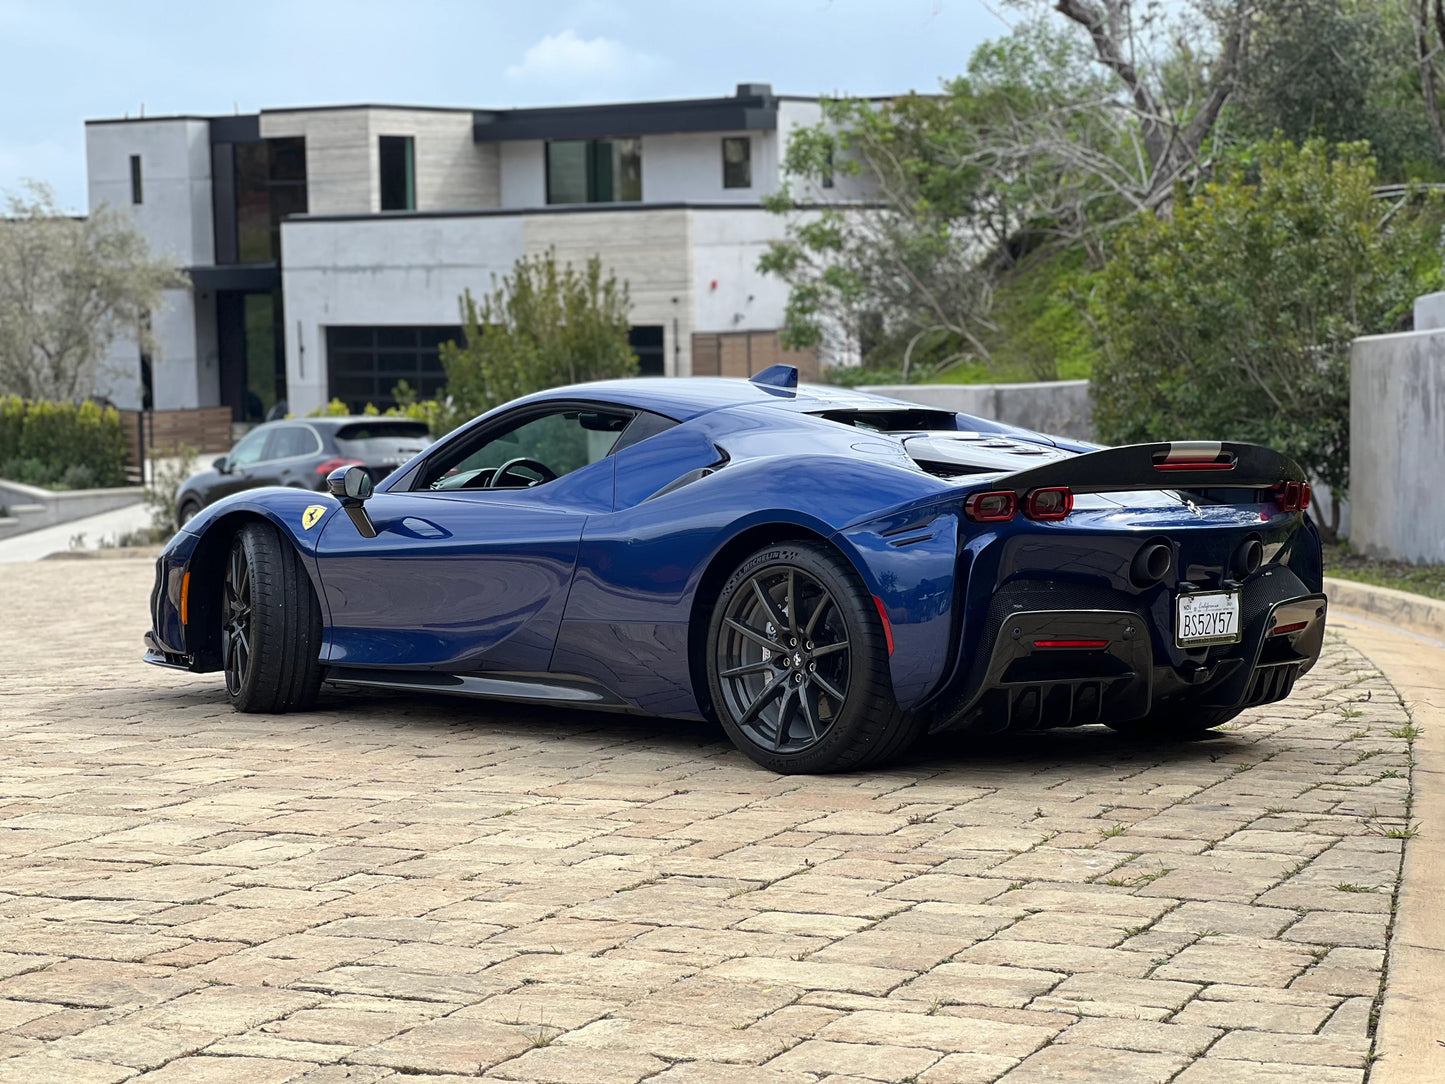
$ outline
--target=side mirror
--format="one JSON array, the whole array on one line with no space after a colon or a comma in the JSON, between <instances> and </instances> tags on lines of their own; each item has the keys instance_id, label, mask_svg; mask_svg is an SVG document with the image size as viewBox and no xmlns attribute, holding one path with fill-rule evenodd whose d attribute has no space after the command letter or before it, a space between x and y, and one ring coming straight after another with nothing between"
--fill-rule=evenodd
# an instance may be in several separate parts
<instances>
[{"instance_id":1,"label":"side mirror","mask_svg":"<svg viewBox=\"0 0 1445 1084\"><path fill-rule=\"evenodd\" d=\"M337 468L327 476L327 487L330 494L340 500L361 502L371 498L373 490L373 484L370 476L366 469L356 464Z\"/></svg>"},{"instance_id":2,"label":"side mirror","mask_svg":"<svg viewBox=\"0 0 1445 1084\"><path fill-rule=\"evenodd\" d=\"M221 456L214 460L212 466L219 473L228 475L231 471L228 456Z\"/></svg>"},{"instance_id":3,"label":"side mirror","mask_svg":"<svg viewBox=\"0 0 1445 1084\"><path fill-rule=\"evenodd\" d=\"M327 489L332 496L340 501L344 510L360 534L367 538L374 538L378 533L363 506L364 502L372 496L373 484L369 473L359 464L336 468L327 477Z\"/></svg>"}]
</instances>

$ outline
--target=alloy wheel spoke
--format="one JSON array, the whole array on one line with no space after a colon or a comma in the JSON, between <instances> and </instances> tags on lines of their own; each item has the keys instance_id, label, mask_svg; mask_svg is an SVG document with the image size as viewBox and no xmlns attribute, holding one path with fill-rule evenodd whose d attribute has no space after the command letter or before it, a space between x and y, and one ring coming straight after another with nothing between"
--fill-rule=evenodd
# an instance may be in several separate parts
<instances>
[{"instance_id":1,"label":"alloy wheel spoke","mask_svg":"<svg viewBox=\"0 0 1445 1084\"><path fill-rule=\"evenodd\" d=\"M832 602L832 596L824 590L812 614L808 620L804 629L804 636L808 638L812 637L819 619Z\"/></svg>"},{"instance_id":2,"label":"alloy wheel spoke","mask_svg":"<svg viewBox=\"0 0 1445 1084\"><path fill-rule=\"evenodd\" d=\"M775 682L770 684L761 691L747 708L736 724L740 727L746 726L754 721L763 707L776 696L779 690L786 687L784 682Z\"/></svg>"},{"instance_id":3,"label":"alloy wheel spoke","mask_svg":"<svg viewBox=\"0 0 1445 1084\"><path fill-rule=\"evenodd\" d=\"M810 682L803 686L799 693L799 699L804 719L808 726L812 740L817 741L820 736L817 720L817 707L810 695L810 691L816 696L814 684Z\"/></svg>"},{"instance_id":4,"label":"alloy wheel spoke","mask_svg":"<svg viewBox=\"0 0 1445 1084\"><path fill-rule=\"evenodd\" d=\"M774 668L772 663L765 660L755 662L746 663L721 672L719 676L723 678L739 677L746 674L763 671L770 671Z\"/></svg>"},{"instance_id":5,"label":"alloy wheel spoke","mask_svg":"<svg viewBox=\"0 0 1445 1084\"><path fill-rule=\"evenodd\" d=\"M800 690L796 685L789 685L787 692L779 702L776 727L774 731L773 744L774 751L779 751L790 730L793 717L796 711L796 700Z\"/></svg>"},{"instance_id":6,"label":"alloy wheel spoke","mask_svg":"<svg viewBox=\"0 0 1445 1084\"><path fill-rule=\"evenodd\" d=\"M820 646L813 649L810 656L815 659L839 652L848 650L850 644L846 639L837 643Z\"/></svg>"},{"instance_id":7,"label":"alloy wheel spoke","mask_svg":"<svg viewBox=\"0 0 1445 1084\"><path fill-rule=\"evenodd\" d=\"M801 639L797 620L797 601L795 575L794 570L790 567L787 572L786 589L787 623L790 636L794 641Z\"/></svg>"},{"instance_id":8,"label":"alloy wheel spoke","mask_svg":"<svg viewBox=\"0 0 1445 1084\"><path fill-rule=\"evenodd\" d=\"M770 651L779 651L779 645L760 630L754 629L730 617L724 620L727 625Z\"/></svg>"},{"instance_id":9,"label":"alloy wheel spoke","mask_svg":"<svg viewBox=\"0 0 1445 1084\"><path fill-rule=\"evenodd\" d=\"M840 691L828 680L815 672L810 675L810 679L820 690L838 703L840 708L844 701L846 693Z\"/></svg>"},{"instance_id":10,"label":"alloy wheel spoke","mask_svg":"<svg viewBox=\"0 0 1445 1084\"><path fill-rule=\"evenodd\" d=\"M774 626L781 635L783 629L788 626L788 619L779 609L774 601L760 583L758 578L754 577L750 582L754 592Z\"/></svg>"}]
</instances>

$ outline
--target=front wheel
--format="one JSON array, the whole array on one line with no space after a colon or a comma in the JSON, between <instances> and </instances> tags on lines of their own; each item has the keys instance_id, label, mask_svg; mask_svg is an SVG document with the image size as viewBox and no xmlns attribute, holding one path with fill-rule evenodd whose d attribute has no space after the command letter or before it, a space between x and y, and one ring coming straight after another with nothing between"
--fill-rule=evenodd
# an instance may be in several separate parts
<instances>
[{"instance_id":1,"label":"front wheel","mask_svg":"<svg viewBox=\"0 0 1445 1084\"><path fill-rule=\"evenodd\" d=\"M221 645L228 698L239 712L279 712L308 709L314 704L321 678L320 662L321 624L319 604L298 552L270 524L255 522L242 526L233 539L223 579Z\"/></svg>"},{"instance_id":2,"label":"front wheel","mask_svg":"<svg viewBox=\"0 0 1445 1084\"><path fill-rule=\"evenodd\" d=\"M199 502L194 499L187 499L179 508L177 519L178 526L183 527L200 512L201 506Z\"/></svg>"},{"instance_id":3,"label":"front wheel","mask_svg":"<svg viewBox=\"0 0 1445 1084\"><path fill-rule=\"evenodd\" d=\"M893 698L885 634L874 602L854 570L835 552L816 543L788 543L764 548L745 560L725 583L711 615L706 651L709 692L720 723L740 750L759 765L780 773L830 772L862 767L899 754L918 736L919 721L900 709Z\"/></svg>"}]
</instances>

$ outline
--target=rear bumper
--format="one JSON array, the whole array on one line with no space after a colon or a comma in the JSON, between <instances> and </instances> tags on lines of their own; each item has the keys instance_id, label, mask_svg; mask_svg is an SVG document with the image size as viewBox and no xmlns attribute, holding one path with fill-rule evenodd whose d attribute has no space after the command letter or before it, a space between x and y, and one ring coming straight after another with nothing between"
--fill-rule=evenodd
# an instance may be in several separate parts
<instances>
[{"instance_id":1,"label":"rear bumper","mask_svg":"<svg viewBox=\"0 0 1445 1084\"><path fill-rule=\"evenodd\" d=\"M1325 595L1307 592L1296 578L1288 575L1245 588L1240 642L1184 651L1161 649L1161 643L1173 630L1151 627L1151 615L1128 608L1020 608L1006 597L996 600L987 645L961 680L933 703L931 731L966 729L991 732L1131 721L1173 706L1229 710L1275 702L1289 696L1297 679L1315 664L1322 648L1327 608ZM1084 643L1085 647L1038 646L1042 643Z\"/></svg>"}]
</instances>

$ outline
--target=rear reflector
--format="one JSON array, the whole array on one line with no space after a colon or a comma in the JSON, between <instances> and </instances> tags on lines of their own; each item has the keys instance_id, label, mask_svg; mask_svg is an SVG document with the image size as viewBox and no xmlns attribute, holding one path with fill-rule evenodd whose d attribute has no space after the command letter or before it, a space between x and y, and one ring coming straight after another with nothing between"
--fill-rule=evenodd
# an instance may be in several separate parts
<instances>
[{"instance_id":1,"label":"rear reflector","mask_svg":"<svg viewBox=\"0 0 1445 1084\"><path fill-rule=\"evenodd\" d=\"M1012 490L980 492L970 495L965 502L965 513L968 518L976 522L1004 522L1012 519L1018 511L1017 495Z\"/></svg>"},{"instance_id":2,"label":"rear reflector","mask_svg":"<svg viewBox=\"0 0 1445 1084\"><path fill-rule=\"evenodd\" d=\"M894 653L894 640L890 621L884 604L880 597L874 596L874 601L883 625L889 657Z\"/></svg>"},{"instance_id":3,"label":"rear reflector","mask_svg":"<svg viewBox=\"0 0 1445 1084\"><path fill-rule=\"evenodd\" d=\"M364 466L364 461L351 458L333 458L320 463L314 470L319 475L328 475L333 471L341 467L358 466Z\"/></svg>"},{"instance_id":4,"label":"rear reflector","mask_svg":"<svg viewBox=\"0 0 1445 1084\"><path fill-rule=\"evenodd\" d=\"M1109 640L1087 640L1077 639L1075 640L1034 640L1035 649L1069 649L1092 650L1102 649L1108 646Z\"/></svg>"},{"instance_id":5,"label":"rear reflector","mask_svg":"<svg viewBox=\"0 0 1445 1084\"><path fill-rule=\"evenodd\" d=\"M1272 636L1279 636L1299 631L1303 629L1308 625L1308 621L1301 621L1275 627L1270 634Z\"/></svg>"},{"instance_id":6,"label":"rear reflector","mask_svg":"<svg viewBox=\"0 0 1445 1084\"><path fill-rule=\"evenodd\" d=\"M1036 488L1026 494L1024 502L1024 515L1031 519L1043 521L1055 521L1065 519L1072 510L1073 496L1069 488L1065 487Z\"/></svg>"},{"instance_id":7,"label":"rear reflector","mask_svg":"<svg viewBox=\"0 0 1445 1084\"><path fill-rule=\"evenodd\" d=\"M1223 471L1232 470L1235 464L1235 454L1224 450L1219 442L1196 441L1172 442L1167 452L1156 453L1154 457L1155 469L1161 471Z\"/></svg>"}]
</instances>

